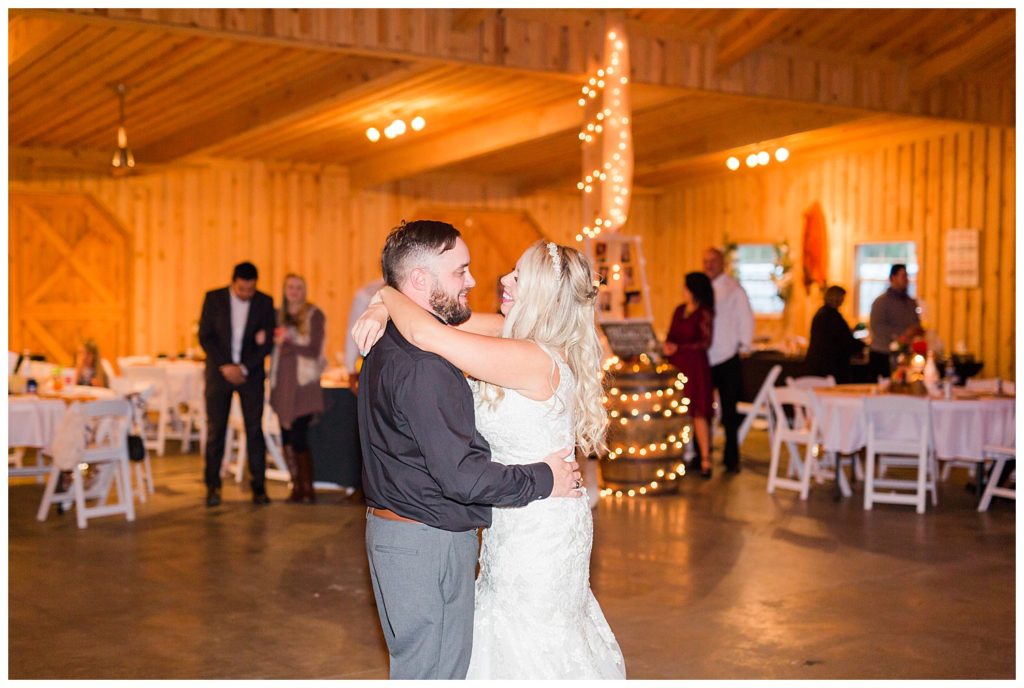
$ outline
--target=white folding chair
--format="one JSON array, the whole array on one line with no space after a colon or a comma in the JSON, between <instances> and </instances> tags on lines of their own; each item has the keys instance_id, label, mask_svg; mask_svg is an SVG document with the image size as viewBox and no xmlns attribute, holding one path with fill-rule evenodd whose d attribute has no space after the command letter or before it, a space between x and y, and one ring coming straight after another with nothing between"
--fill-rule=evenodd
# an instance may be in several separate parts
<instances>
[{"instance_id":1,"label":"white folding chair","mask_svg":"<svg viewBox=\"0 0 1024 688\"><path fill-rule=\"evenodd\" d=\"M813 407L815 403L810 391L792 387L774 387L769 390L769 398L773 412L774 426L767 489L770 495L777 487L799 491L801 500L806 500L809 490L814 448L818 441L818 416ZM783 442L787 446L790 458L789 462L790 470L785 478L779 475L779 467ZM796 448L797 443L806 446L805 455L802 460ZM785 412L785 405L793 408L792 421ZM799 475L798 480L788 477L791 474Z\"/></svg>"},{"instance_id":2,"label":"white folding chair","mask_svg":"<svg viewBox=\"0 0 1024 688\"><path fill-rule=\"evenodd\" d=\"M809 390L834 387L836 383L834 377L830 375L825 377L815 376L805 376L797 377L787 376L785 381L787 387L795 387L800 389ZM795 421L802 426L805 422L801 416L802 410L796 407L793 412L797 415ZM822 477L817 477L819 472L817 460L812 465L814 474L820 484ZM792 462L788 468L787 477L793 477L794 464Z\"/></svg>"},{"instance_id":3,"label":"white folding chair","mask_svg":"<svg viewBox=\"0 0 1024 688\"><path fill-rule=\"evenodd\" d=\"M183 413L182 446L182 453L189 453L193 440L198 440L200 456L205 456L205 452L207 433L207 419L204 392L202 388L198 388L194 397L187 402L187 410Z\"/></svg>"},{"instance_id":4,"label":"white folding chair","mask_svg":"<svg viewBox=\"0 0 1024 688\"><path fill-rule=\"evenodd\" d=\"M933 506L937 505L936 477L937 467L931 442L930 400L899 395L864 398L864 406L867 423L867 439L864 496L864 510L870 510L875 503L883 503L915 505L918 513L925 513L926 493L930 491ZM890 465L916 469L916 479L912 480L881 477L875 477L876 459L882 456L889 457ZM892 491L878 491L878 487L888 488Z\"/></svg>"},{"instance_id":5,"label":"white folding chair","mask_svg":"<svg viewBox=\"0 0 1024 688\"><path fill-rule=\"evenodd\" d=\"M243 416L238 397L233 396L225 445L225 450L222 461L221 475L233 474L235 482L242 483L247 464L247 440ZM261 423L268 462L265 471L265 479L289 482L291 477L284 459L282 441L279 420L267 401L264 405Z\"/></svg>"},{"instance_id":6,"label":"white folding chair","mask_svg":"<svg viewBox=\"0 0 1024 688\"><path fill-rule=\"evenodd\" d=\"M108 380L108 385L110 385L112 380L118 377L115 373L114 367L110 361L106 358L101 358L101 366Z\"/></svg>"},{"instance_id":7,"label":"white folding chair","mask_svg":"<svg viewBox=\"0 0 1024 688\"><path fill-rule=\"evenodd\" d=\"M775 386L776 382L782 371L782 365L776 364L770 369L753 402L737 402L737 412L746 415L738 430L738 443L742 446L747 435L755 424L768 430L770 443L772 439L771 405L768 396L769 390Z\"/></svg>"},{"instance_id":8,"label":"white folding chair","mask_svg":"<svg viewBox=\"0 0 1024 688\"><path fill-rule=\"evenodd\" d=\"M8 374L9 376L14 374L16 370L17 362L19 357L18 353L13 351L9 351L9 359Z\"/></svg>"},{"instance_id":9,"label":"white folding chair","mask_svg":"<svg viewBox=\"0 0 1024 688\"><path fill-rule=\"evenodd\" d=\"M80 456L75 456L70 460L55 455L37 514L37 520L45 521L50 507L54 502L66 505L75 504L78 528L86 528L88 518L124 513L128 521L134 521L135 517L127 444L127 437L132 420L130 404L126 399L88 402L69 410L69 414L77 413L84 417L86 431L91 437L83 440L85 444ZM62 470L70 470L72 478L71 485L58 493L57 486ZM97 472L90 485L86 487L83 471L85 467L93 467ZM111 483L113 483L116 501L110 501ZM96 500L95 505L87 506L87 500Z\"/></svg>"},{"instance_id":10,"label":"white folding chair","mask_svg":"<svg viewBox=\"0 0 1024 688\"><path fill-rule=\"evenodd\" d=\"M1001 487L1000 483L1005 465L1010 461L1015 461L1015 447L1003 447L992 445L986 445L983 449L983 457L987 460L993 460L993 468L978 506L978 512L987 511L993 497L997 496L1015 500L1015 468L1010 474L1009 481L1013 483L1014 487Z\"/></svg>"},{"instance_id":11,"label":"white folding chair","mask_svg":"<svg viewBox=\"0 0 1024 688\"><path fill-rule=\"evenodd\" d=\"M147 413L155 413L157 417L155 425L151 427L148 422L144 436L144 442L147 449L154 449L158 456L164 456L169 427L172 421L172 410L169 404L168 382L166 369L158 366L152 366L122 365L123 378L129 384L145 383L153 386L153 392L146 401Z\"/></svg>"}]
</instances>

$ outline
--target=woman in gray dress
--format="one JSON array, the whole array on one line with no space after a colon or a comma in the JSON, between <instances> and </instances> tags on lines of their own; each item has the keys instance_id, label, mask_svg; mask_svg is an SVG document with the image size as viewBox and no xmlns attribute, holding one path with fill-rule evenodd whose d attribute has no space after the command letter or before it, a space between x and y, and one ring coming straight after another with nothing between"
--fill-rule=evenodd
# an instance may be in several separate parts
<instances>
[{"instance_id":1,"label":"woman in gray dress","mask_svg":"<svg viewBox=\"0 0 1024 688\"><path fill-rule=\"evenodd\" d=\"M305 279L295 274L285 276L282 299L274 337L275 347L272 358L270 403L277 415L281 426L284 457L291 475L292 491L287 502L314 502L313 467L307 439L308 428L315 415L323 412L324 406L320 380L320 375L324 367L325 316L319 308L308 302Z\"/></svg>"}]
</instances>

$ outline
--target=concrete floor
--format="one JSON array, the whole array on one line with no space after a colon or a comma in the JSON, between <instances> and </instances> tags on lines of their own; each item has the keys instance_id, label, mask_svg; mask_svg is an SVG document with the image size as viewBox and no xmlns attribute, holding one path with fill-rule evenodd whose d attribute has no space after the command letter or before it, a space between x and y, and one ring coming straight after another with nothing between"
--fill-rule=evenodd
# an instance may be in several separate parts
<instances>
[{"instance_id":1,"label":"concrete floor","mask_svg":"<svg viewBox=\"0 0 1024 688\"><path fill-rule=\"evenodd\" d=\"M987 514L977 514L962 470L940 487L940 506L919 517L911 507L879 506L863 512L858 483L853 499L834 503L829 485L813 488L807 503L790 492L766 495L767 447L762 434L747 441L743 473L731 477L718 471L710 482L687 476L678 496L638 499L603 498L596 511L592 585L624 652L630 679L922 679L1015 678L1015 504L997 499ZM202 505L201 462L195 455L154 459L157 491L131 525L121 517L100 518L79 532L72 514L34 521L43 486L19 478L9 486L9 675L11 679L191 678L387 678L387 657L377 620L363 546L364 508L327 492L317 505L287 505L284 485L271 483L272 506L256 509L234 483L224 489L225 504L209 511Z\"/></svg>"}]
</instances>

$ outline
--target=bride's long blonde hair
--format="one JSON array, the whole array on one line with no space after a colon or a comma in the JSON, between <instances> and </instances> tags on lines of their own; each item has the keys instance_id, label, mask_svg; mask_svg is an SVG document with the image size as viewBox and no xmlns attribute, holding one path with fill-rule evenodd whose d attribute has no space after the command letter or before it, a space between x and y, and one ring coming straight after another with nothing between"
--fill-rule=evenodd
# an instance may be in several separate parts
<instances>
[{"instance_id":1,"label":"bride's long blonde hair","mask_svg":"<svg viewBox=\"0 0 1024 688\"><path fill-rule=\"evenodd\" d=\"M574 433L576 443L586 455L603 449L607 420L607 413L602 402L602 349L595 325L595 306L597 290L589 260L576 249L541 240L526 249L518 265L518 287L517 298L505 321L502 337L533 340L565 358L574 376L576 409ZM485 401L495 403L503 397L504 389L484 382L482 396Z\"/></svg>"}]
</instances>

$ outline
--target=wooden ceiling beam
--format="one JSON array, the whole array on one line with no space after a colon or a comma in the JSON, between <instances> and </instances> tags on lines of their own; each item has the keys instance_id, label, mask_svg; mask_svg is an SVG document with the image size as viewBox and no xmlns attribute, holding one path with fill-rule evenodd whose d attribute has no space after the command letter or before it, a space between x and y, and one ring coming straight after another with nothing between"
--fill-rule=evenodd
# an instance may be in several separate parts
<instances>
[{"instance_id":1,"label":"wooden ceiling beam","mask_svg":"<svg viewBox=\"0 0 1024 688\"><path fill-rule=\"evenodd\" d=\"M579 126L582 119L580 106L574 101L559 101L544 106L464 127L404 145L382 140L384 149L380 155L351 165L350 179L355 187L370 187L398 179L408 177L566 130Z\"/></svg>"},{"instance_id":2,"label":"wooden ceiling beam","mask_svg":"<svg viewBox=\"0 0 1024 688\"><path fill-rule=\"evenodd\" d=\"M398 79L407 79L415 70L399 63L361 58L352 58L263 94L257 99L214 114L203 122L193 123L163 139L138 150L136 154L137 159L160 163L198 153L212 147L220 145L233 138L296 121L369 90L375 90Z\"/></svg>"},{"instance_id":3,"label":"wooden ceiling beam","mask_svg":"<svg viewBox=\"0 0 1024 688\"><path fill-rule=\"evenodd\" d=\"M727 69L771 40L786 28L787 23L792 19L794 11L789 9L763 9L721 37L717 45L716 65L719 70Z\"/></svg>"},{"instance_id":4,"label":"wooden ceiling beam","mask_svg":"<svg viewBox=\"0 0 1024 688\"><path fill-rule=\"evenodd\" d=\"M452 20L452 29L456 31L461 32L477 29L485 20L496 12L500 12L500 10L490 9L459 9L453 11Z\"/></svg>"},{"instance_id":5,"label":"wooden ceiling beam","mask_svg":"<svg viewBox=\"0 0 1024 688\"><path fill-rule=\"evenodd\" d=\"M917 90L928 88L943 78L961 76L961 71L978 58L1006 46L1013 47L1015 38L1015 11L1009 10L1005 14L1001 14L986 26L974 32L966 39L929 58L912 68L910 75L912 86Z\"/></svg>"}]
</instances>

